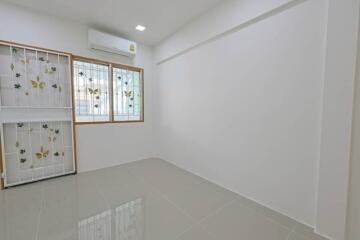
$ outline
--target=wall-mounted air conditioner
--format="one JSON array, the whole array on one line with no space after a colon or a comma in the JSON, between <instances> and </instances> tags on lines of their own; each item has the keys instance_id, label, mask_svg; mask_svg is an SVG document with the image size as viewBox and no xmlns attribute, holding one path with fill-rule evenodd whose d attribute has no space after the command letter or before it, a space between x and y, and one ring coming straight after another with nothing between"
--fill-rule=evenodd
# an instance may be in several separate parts
<instances>
[{"instance_id":1,"label":"wall-mounted air conditioner","mask_svg":"<svg viewBox=\"0 0 360 240\"><path fill-rule=\"evenodd\" d=\"M108 52L123 55L130 57L134 57L136 54L137 46L135 42L125 39L108 34L91 29L89 29L88 34L88 45L90 49L94 49Z\"/></svg>"}]
</instances>

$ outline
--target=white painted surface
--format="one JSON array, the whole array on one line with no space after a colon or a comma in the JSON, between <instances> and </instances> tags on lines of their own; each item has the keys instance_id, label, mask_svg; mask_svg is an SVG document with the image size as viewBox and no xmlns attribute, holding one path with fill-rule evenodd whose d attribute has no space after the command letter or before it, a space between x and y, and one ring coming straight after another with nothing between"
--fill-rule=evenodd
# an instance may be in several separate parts
<instances>
[{"instance_id":1,"label":"white painted surface","mask_svg":"<svg viewBox=\"0 0 360 240\"><path fill-rule=\"evenodd\" d=\"M265 14L290 4L295 3L303 2L303 0L266 0L268 1L260 0L230 0L212 9L204 15L196 19L171 36L156 47L155 58L156 62L160 62L170 58L177 54L190 49L195 46L213 38L220 36L224 33L235 29L244 26L255 19L259 18Z\"/></svg>"},{"instance_id":2,"label":"white painted surface","mask_svg":"<svg viewBox=\"0 0 360 240\"><path fill-rule=\"evenodd\" d=\"M348 212L347 221L347 240L357 240L360 235L360 171L360 147L359 149L360 141L360 48L358 47L357 64L357 70L355 88L354 115L353 120L351 156L350 175L349 200ZM358 46L360 45L360 41L358 41Z\"/></svg>"},{"instance_id":3,"label":"white painted surface","mask_svg":"<svg viewBox=\"0 0 360 240\"><path fill-rule=\"evenodd\" d=\"M83 0L70 1L64 0L51 0L51 4L46 0L30 0L26 1L20 0L5 0L5 1L25 7L38 12L71 20L85 24L96 28L100 27L104 30L110 30L112 34L121 34L121 37L127 37L138 42L153 45L175 32L182 26L203 13L217 4L223 2L222 0L150 0L109 0L95 1ZM146 26L147 30L143 32L139 32L134 28L139 24Z\"/></svg>"},{"instance_id":4,"label":"white painted surface","mask_svg":"<svg viewBox=\"0 0 360 240\"><path fill-rule=\"evenodd\" d=\"M351 136L353 103L354 81L356 64L359 6L359 0L349 0L345 1L329 0L328 16L326 62L325 71L324 100L322 122L321 153L319 173L319 185L317 203L317 212L316 231L322 234L338 240L345 239L347 203L350 160Z\"/></svg>"},{"instance_id":5,"label":"white painted surface","mask_svg":"<svg viewBox=\"0 0 360 240\"><path fill-rule=\"evenodd\" d=\"M123 63L136 65L145 69L145 123L123 124L111 124L84 126L80 126L76 127L77 133L77 144L79 171L86 171L109 166L116 165L126 162L151 157L152 153L152 73L153 66L152 61L152 49L143 45L138 45L138 55L132 60L121 56L87 50L87 27L73 22L64 21L30 12L4 3L0 3L0 39L69 52L79 55Z\"/></svg>"},{"instance_id":6,"label":"white painted surface","mask_svg":"<svg viewBox=\"0 0 360 240\"><path fill-rule=\"evenodd\" d=\"M315 225L317 170L320 144L323 66L327 6L326 1L308 0L277 13L239 30L226 34L159 65L157 75L157 87L158 125L156 129L159 133L159 156L228 188L268 206L311 226ZM178 41L170 38L170 44ZM206 26L211 33L211 26ZM181 49L175 44L174 49Z\"/></svg>"}]
</instances>

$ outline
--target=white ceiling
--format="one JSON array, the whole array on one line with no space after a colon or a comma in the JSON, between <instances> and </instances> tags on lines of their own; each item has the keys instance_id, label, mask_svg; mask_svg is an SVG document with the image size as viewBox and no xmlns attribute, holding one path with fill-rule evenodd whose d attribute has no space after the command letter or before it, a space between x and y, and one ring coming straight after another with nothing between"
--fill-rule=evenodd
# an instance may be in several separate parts
<instances>
[{"instance_id":1,"label":"white ceiling","mask_svg":"<svg viewBox=\"0 0 360 240\"><path fill-rule=\"evenodd\" d=\"M175 32L185 24L210 9L223 0L6 0L8 2L33 10L50 15L73 20L110 33L117 34L148 45L155 45L168 36ZM147 27L146 31L140 33L134 29L138 23Z\"/></svg>"}]
</instances>

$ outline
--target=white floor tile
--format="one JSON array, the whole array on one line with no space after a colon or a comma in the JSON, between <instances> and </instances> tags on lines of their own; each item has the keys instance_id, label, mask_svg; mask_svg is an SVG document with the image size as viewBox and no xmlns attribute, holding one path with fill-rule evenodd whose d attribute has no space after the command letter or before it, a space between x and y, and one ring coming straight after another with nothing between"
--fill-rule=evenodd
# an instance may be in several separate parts
<instances>
[{"instance_id":1,"label":"white floor tile","mask_svg":"<svg viewBox=\"0 0 360 240\"><path fill-rule=\"evenodd\" d=\"M258 240L325 240L318 236L309 228L300 224L289 218L224 189L197 176L158 159L149 159L124 165L80 174L12 188L0 192L0 240L145 240L231 240L235 239Z\"/></svg>"}]
</instances>

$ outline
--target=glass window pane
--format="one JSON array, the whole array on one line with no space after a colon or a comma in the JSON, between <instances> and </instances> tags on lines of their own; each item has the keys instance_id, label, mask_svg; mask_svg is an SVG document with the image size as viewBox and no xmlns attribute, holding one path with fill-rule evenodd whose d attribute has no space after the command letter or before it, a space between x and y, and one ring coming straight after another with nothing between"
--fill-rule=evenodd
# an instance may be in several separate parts
<instances>
[{"instance_id":1,"label":"glass window pane","mask_svg":"<svg viewBox=\"0 0 360 240\"><path fill-rule=\"evenodd\" d=\"M113 106L114 110L113 112L115 121L138 121L142 120L142 82L141 75L139 71L134 71L126 69L118 68L113 68Z\"/></svg>"},{"instance_id":2,"label":"glass window pane","mask_svg":"<svg viewBox=\"0 0 360 240\"><path fill-rule=\"evenodd\" d=\"M91 122L108 121L110 120L109 109L109 66L79 61L74 61L73 64L74 73L73 71L74 82L73 80L74 88L74 97L75 117L76 122Z\"/></svg>"}]
</instances>

